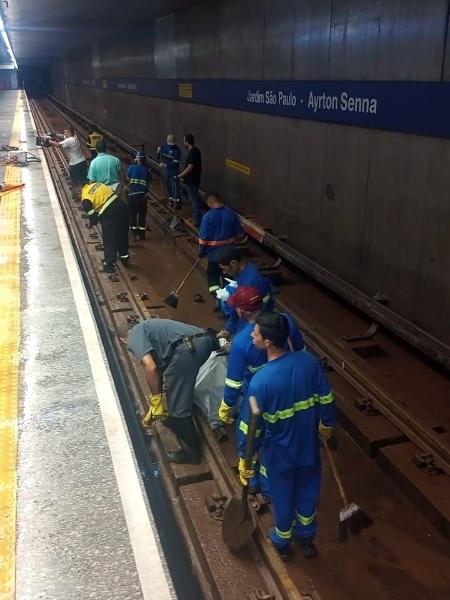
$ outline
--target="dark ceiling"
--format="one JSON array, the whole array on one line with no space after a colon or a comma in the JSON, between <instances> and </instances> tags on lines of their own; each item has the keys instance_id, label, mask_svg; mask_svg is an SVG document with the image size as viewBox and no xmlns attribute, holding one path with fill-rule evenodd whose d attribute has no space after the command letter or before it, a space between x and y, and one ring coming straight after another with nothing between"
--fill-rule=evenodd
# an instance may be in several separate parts
<instances>
[{"instance_id":1,"label":"dark ceiling","mask_svg":"<svg viewBox=\"0 0 450 600\"><path fill-rule=\"evenodd\" d=\"M91 46L101 39L113 36L150 22L155 19L182 9L199 0L127 0L123 3L116 0L1 0L2 12L15 54L19 65L44 63L69 53L79 48Z\"/></svg>"}]
</instances>

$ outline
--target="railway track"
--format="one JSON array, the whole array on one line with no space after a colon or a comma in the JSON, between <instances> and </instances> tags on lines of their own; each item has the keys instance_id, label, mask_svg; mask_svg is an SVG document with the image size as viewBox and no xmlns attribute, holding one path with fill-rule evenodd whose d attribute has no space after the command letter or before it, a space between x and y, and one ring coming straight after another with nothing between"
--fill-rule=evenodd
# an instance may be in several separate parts
<instances>
[{"instance_id":1,"label":"railway track","mask_svg":"<svg viewBox=\"0 0 450 600\"><path fill-rule=\"evenodd\" d=\"M277 304L295 316L305 336L308 347L327 362L329 377L337 394L341 423L367 454L375 459L420 508L444 536L450 537L450 510L444 499L439 503L435 498L449 486L450 462L450 415L442 400L449 389L447 375L436 370L362 316L326 293L294 269L284 266L269 274L288 283L280 285ZM193 565L205 597L220 598L319 598L317 588L301 565L284 566L271 548L265 533L268 521L268 512L261 512L257 534L242 554L233 557L221 544L220 527L220 509L223 499L240 490L234 471L233 443L218 445L206 423L202 421L201 427L204 438L205 461L198 467L168 465L164 453L174 441L167 430L159 426L150 441L187 544ZM88 229L67 185L67 170L63 153L51 149L46 155L71 230L79 245L85 269L94 288L106 320L112 331L128 319L175 316L161 303L161 293L141 271L136 278L120 265L117 280L98 272L101 233ZM181 215L181 225L174 230L168 226L173 214L164 202L158 186L154 186L153 200L150 204L150 219L170 242L179 260L196 255L196 232L186 215ZM441 397L441 403L431 399L426 410L416 413L413 404L404 402L397 390L403 383L383 374L394 367L384 364L382 376L377 372L388 347L388 356L396 355L400 366L396 369L406 377L409 370L421 365L421 375L413 374L413 385L433 381L432 390ZM30 103L39 131L54 130L55 121L68 119L82 136L86 136L87 128L80 115L69 113L53 102ZM144 414L146 386L140 371L114 337L116 352L126 373L138 414ZM122 157L131 154L133 148L104 130ZM337 305L327 320L342 319L338 327L328 328L321 320L321 312L333 304ZM251 245L250 252L269 265L272 260L259 245ZM212 516L205 520L204 498L215 499ZM408 355L410 364L403 364ZM339 327L347 334L344 339Z\"/></svg>"}]
</instances>

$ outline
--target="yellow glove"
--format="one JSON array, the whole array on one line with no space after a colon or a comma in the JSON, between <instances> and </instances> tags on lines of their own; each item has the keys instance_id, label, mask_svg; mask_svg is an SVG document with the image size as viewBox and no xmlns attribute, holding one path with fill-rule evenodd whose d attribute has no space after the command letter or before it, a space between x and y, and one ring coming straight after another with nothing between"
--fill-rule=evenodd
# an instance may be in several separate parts
<instances>
[{"instance_id":1,"label":"yellow glove","mask_svg":"<svg viewBox=\"0 0 450 600\"><path fill-rule=\"evenodd\" d=\"M142 421L143 427L149 427L155 421L160 418L166 417L168 414L165 408L163 403L162 394L155 394L153 395L149 395L148 399L149 401L149 409Z\"/></svg>"},{"instance_id":2,"label":"yellow glove","mask_svg":"<svg viewBox=\"0 0 450 600\"><path fill-rule=\"evenodd\" d=\"M218 415L219 419L225 424L230 425L232 424L234 420L234 416L232 416L231 412L233 408L228 406L222 398L222 400L219 408Z\"/></svg>"},{"instance_id":3,"label":"yellow glove","mask_svg":"<svg viewBox=\"0 0 450 600\"><path fill-rule=\"evenodd\" d=\"M322 440L328 440L332 437L334 429L333 427L329 427L325 425L320 420L319 425L319 438Z\"/></svg>"},{"instance_id":4,"label":"yellow glove","mask_svg":"<svg viewBox=\"0 0 450 600\"><path fill-rule=\"evenodd\" d=\"M254 468L246 469L245 467L245 463L244 458L241 457L239 461L238 469L239 473L239 477L242 485L247 487L248 483L249 482L247 481L255 476L255 472ZM254 461L253 464L254 466Z\"/></svg>"}]
</instances>

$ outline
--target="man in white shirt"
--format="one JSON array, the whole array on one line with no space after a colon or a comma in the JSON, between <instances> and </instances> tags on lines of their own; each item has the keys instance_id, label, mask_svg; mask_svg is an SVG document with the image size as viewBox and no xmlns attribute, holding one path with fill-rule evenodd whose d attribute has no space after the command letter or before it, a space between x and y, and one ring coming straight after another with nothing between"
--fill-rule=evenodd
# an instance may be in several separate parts
<instances>
[{"instance_id":1,"label":"man in white shirt","mask_svg":"<svg viewBox=\"0 0 450 600\"><path fill-rule=\"evenodd\" d=\"M63 137L62 141L49 141L51 146L62 148L68 157L69 165L69 171L72 188L73 189L83 186L86 182L87 170L87 163L79 141L75 133L74 129L71 125L67 125L63 136L59 135L58 137Z\"/></svg>"}]
</instances>

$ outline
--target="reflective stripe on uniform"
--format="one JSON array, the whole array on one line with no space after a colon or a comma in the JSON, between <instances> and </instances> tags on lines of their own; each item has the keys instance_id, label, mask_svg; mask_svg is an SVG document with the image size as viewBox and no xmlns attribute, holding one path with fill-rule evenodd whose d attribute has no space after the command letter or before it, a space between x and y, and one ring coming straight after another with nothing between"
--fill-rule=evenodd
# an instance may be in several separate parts
<instances>
[{"instance_id":1,"label":"reflective stripe on uniform","mask_svg":"<svg viewBox=\"0 0 450 600\"><path fill-rule=\"evenodd\" d=\"M286 531L282 531L275 527L275 532L278 537L284 540L290 540L292 536L292 526L290 530Z\"/></svg>"},{"instance_id":2,"label":"reflective stripe on uniform","mask_svg":"<svg viewBox=\"0 0 450 600\"><path fill-rule=\"evenodd\" d=\"M107 199L98 212L98 214L99 216L103 214L106 209L117 197L115 193Z\"/></svg>"},{"instance_id":3,"label":"reflective stripe on uniform","mask_svg":"<svg viewBox=\"0 0 450 600\"><path fill-rule=\"evenodd\" d=\"M271 299L271 296L269 292L267 295L263 297L263 304L264 304L268 303Z\"/></svg>"},{"instance_id":4,"label":"reflective stripe on uniform","mask_svg":"<svg viewBox=\"0 0 450 600\"><path fill-rule=\"evenodd\" d=\"M248 433L248 424L241 420L239 426L239 430L242 431L246 436ZM255 437L259 437L261 434L261 430L259 427L256 431Z\"/></svg>"},{"instance_id":5,"label":"reflective stripe on uniform","mask_svg":"<svg viewBox=\"0 0 450 600\"><path fill-rule=\"evenodd\" d=\"M267 471L265 466L261 464L260 465L259 470L259 474L262 476L267 478Z\"/></svg>"},{"instance_id":6,"label":"reflective stripe on uniform","mask_svg":"<svg viewBox=\"0 0 450 600\"><path fill-rule=\"evenodd\" d=\"M294 416L296 412L303 410L307 410L314 407L315 403L319 401L318 395L313 397L297 402L291 407L283 410L279 410L272 414L265 412L263 414L263 419L271 423L275 423L279 420L290 418Z\"/></svg>"},{"instance_id":7,"label":"reflective stripe on uniform","mask_svg":"<svg viewBox=\"0 0 450 600\"><path fill-rule=\"evenodd\" d=\"M255 373L262 369L265 365L266 364L262 364L262 365L255 367L252 366L248 364L246 368L250 371L249 372L254 374Z\"/></svg>"},{"instance_id":8,"label":"reflective stripe on uniform","mask_svg":"<svg viewBox=\"0 0 450 600\"><path fill-rule=\"evenodd\" d=\"M243 387L244 383L244 381L237 381L227 378L225 380L225 385L234 389L240 389Z\"/></svg>"},{"instance_id":9,"label":"reflective stripe on uniform","mask_svg":"<svg viewBox=\"0 0 450 600\"><path fill-rule=\"evenodd\" d=\"M208 289L209 292L212 293L220 289L220 286L216 285L212 285L214 286L210 286Z\"/></svg>"},{"instance_id":10,"label":"reflective stripe on uniform","mask_svg":"<svg viewBox=\"0 0 450 600\"><path fill-rule=\"evenodd\" d=\"M324 396L319 396L319 400L320 404L329 404L333 402L334 398L334 396L333 391L330 391L330 393Z\"/></svg>"},{"instance_id":11,"label":"reflective stripe on uniform","mask_svg":"<svg viewBox=\"0 0 450 600\"><path fill-rule=\"evenodd\" d=\"M235 239L234 237L223 240L207 240L199 239L198 241L199 245L214 246L219 246L228 245L233 243Z\"/></svg>"},{"instance_id":12,"label":"reflective stripe on uniform","mask_svg":"<svg viewBox=\"0 0 450 600\"><path fill-rule=\"evenodd\" d=\"M130 184L137 184L145 186L147 186L147 181L142 179L131 178L129 181Z\"/></svg>"},{"instance_id":13,"label":"reflective stripe on uniform","mask_svg":"<svg viewBox=\"0 0 450 600\"><path fill-rule=\"evenodd\" d=\"M300 523L301 524L305 526L309 525L315 520L316 516L316 512L313 513L310 517L306 517L302 515L300 515L296 510L296 515L297 519Z\"/></svg>"}]
</instances>

